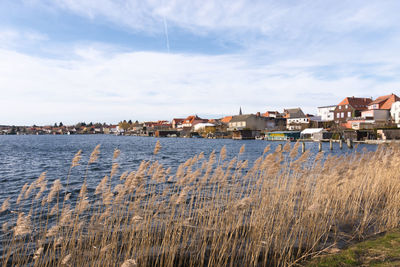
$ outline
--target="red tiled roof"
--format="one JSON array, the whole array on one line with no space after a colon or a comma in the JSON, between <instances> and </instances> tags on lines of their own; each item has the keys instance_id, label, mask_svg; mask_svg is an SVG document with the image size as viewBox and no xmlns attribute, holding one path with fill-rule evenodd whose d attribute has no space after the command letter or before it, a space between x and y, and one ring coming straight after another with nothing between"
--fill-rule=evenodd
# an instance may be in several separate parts
<instances>
[{"instance_id":1,"label":"red tiled roof","mask_svg":"<svg viewBox=\"0 0 400 267\"><path fill-rule=\"evenodd\" d=\"M221 122L225 123L229 123L232 119L233 116L227 116L223 118L222 117Z\"/></svg>"},{"instance_id":2,"label":"red tiled roof","mask_svg":"<svg viewBox=\"0 0 400 267\"><path fill-rule=\"evenodd\" d=\"M392 104L397 101L400 101L400 99L397 95L393 94L391 94L389 95L381 96L376 99L369 104L370 105L377 104L379 105L379 109L391 109Z\"/></svg>"},{"instance_id":3,"label":"red tiled roof","mask_svg":"<svg viewBox=\"0 0 400 267\"><path fill-rule=\"evenodd\" d=\"M197 120L204 120L202 119L196 115L194 116L189 116L185 119L183 123L192 123Z\"/></svg>"},{"instance_id":4,"label":"red tiled roof","mask_svg":"<svg viewBox=\"0 0 400 267\"><path fill-rule=\"evenodd\" d=\"M354 109L359 110L364 110L368 109L367 107L372 101L372 99L370 98L349 97L348 97L347 97L339 103L338 106L349 105L353 107Z\"/></svg>"}]
</instances>

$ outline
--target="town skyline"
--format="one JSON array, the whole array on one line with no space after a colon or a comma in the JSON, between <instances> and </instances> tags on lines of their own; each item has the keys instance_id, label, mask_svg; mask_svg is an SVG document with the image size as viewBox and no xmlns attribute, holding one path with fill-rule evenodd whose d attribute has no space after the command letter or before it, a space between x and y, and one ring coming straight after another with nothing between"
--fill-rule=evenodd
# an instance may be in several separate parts
<instances>
[{"instance_id":1,"label":"town skyline","mask_svg":"<svg viewBox=\"0 0 400 267\"><path fill-rule=\"evenodd\" d=\"M96 120L80 120L73 122L68 121L56 120L55 121L42 124L33 123L29 124L19 124L13 123L9 124L0 122L0 126L53 126L58 127L57 124L62 124L62 126L74 126L80 124L95 124L112 125L116 125L121 122L127 121L145 123L143 122L171 121L175 118L185 118L193 115L209 119L222 119L226 117L238 115L242 113L245 114L254 114L266 112L271 111L283 111L287 109L299 108L303 110L305 114L318 117L318 109L321 107L330 107L338 105L336 104L329 105L320 105L316 106L314 112L307 112L307 110L302 107L298 106L289 106L282 108L276 108L272 107L261 110L257 110L253 112L246 112L246 108L239 106L236 113L227 113L216 115L198 112L191 114L186 113L183 115L173 116L169 118L158 118L140 119L133 116L126 116L123 118L116 121ZM373 100L383 95L378 95L377 97L369 96L371 97L359 95L357 96L346 96L346 98L356 97L357 98L369 98ZM398 95L392 92L387 95Z\"/></svg>"}]
</instances>

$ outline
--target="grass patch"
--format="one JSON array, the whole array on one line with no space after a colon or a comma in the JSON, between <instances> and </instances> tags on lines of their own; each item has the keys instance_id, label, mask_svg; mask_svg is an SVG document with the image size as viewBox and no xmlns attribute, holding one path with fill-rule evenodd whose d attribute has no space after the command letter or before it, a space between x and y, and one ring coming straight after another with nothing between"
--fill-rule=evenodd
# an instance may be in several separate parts
<instances>
[{"instance_id":1,"label":"grass patch","mask_svg":"<svg viewBox=\"0 0 400 267\"><path fill-rule=\"evenodd\" d=\"M320 256L313 259L304 266L324 267L345 266L400 266L400 229L396 229L388 232L384 236L375 237L369 240L353 245L337 254Z\"/></svg>"}]
</instances>

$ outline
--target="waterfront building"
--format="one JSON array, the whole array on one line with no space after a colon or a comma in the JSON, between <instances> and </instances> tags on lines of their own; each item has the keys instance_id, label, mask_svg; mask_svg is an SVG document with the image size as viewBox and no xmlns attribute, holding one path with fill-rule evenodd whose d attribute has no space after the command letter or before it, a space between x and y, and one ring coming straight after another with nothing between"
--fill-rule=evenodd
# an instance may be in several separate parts
<instances>
[{"instance_id":1,"label":"waterfront building","mask_svg":"<svg viewBox=\"0 0 400 267\"><path fill-rule=\"evenodd\" d=\"M334 118L335 122L340 123L345 123L348 119L352 118L361 117L362 110L363 111L368 110L368 105L372 102L372 98L362 98L356 97L352 96L354 97L347 97L340 102L336 107L334 110Z\"/></svg>"},{"instance_id":2,"label":"waterfront building","mask_svg":"<svg viewBox=\"0 0 400 267\"><path fill-rule=\"evenodd\" d=\"M244 129L261 131L267 128L268 118L264 117L261 116L260 113L255 114L249 114L233 116L231 120L229 121L227 130L229 131L244 130Z\"/></svg>"},{"instance_id":3,"label":"waterfront building","mask_svg":"<svg viewBox=\"0 0 400 267\"><path fill-rule=\"evenodd\" d=\"M322 122L333 121L334 119L334 111L336 107L336 105L331 105L329 106L322 106L317 108L317 116L320 116Z\"/></svg>"},{"instance_id":4,"label":"waterfront building","mask_svg":"<svg viewBox=\"0 0 400 267\"><path fill-rule=\"evenodd\" d=\"M173 129L182 129L183 127L183 125L182 124L185 119L181 118L174 118L171 123Z\"/></svg>"},{"instance_id":5,"label":"waterfront building","mask_svg":"<svg viewBox=\"0 0 400 267\"><path fill-rule=\"evenodd\" d=\"M287 120L286 125L287 130L300 130L304 129L308 127L310 121L309 119L300 108L294 108L290 109L284 109L284 117Z\"/></svg>"},{"instance_id":6,"label":"waterfront building","mask_svg":"<svg viewBox=\"0 0 400 267\"><path fill-rule=\"evenodd\" d=\"M381 122L386 122L390 120L391 116L390 111L392 106L396 101L400 101L400 98L394 94L390 94L390 95L381 96L376 99L373 101L368 105L368 109L363 111L362 112L361 116L364 118L368 119L373 120L378 123Z\"/></svg>"},{"instance_id":7,"label":"waterfront building","mask_svg":"<svg viewBox=\"0 0 400 267\"><path fill-rule=\"evenodd\" d=\"M391 117L394 123L398 124L399 126L400 122L400 101L397 101L392 104L390 112L391 113Z\"/></svg>"}]
</instances>

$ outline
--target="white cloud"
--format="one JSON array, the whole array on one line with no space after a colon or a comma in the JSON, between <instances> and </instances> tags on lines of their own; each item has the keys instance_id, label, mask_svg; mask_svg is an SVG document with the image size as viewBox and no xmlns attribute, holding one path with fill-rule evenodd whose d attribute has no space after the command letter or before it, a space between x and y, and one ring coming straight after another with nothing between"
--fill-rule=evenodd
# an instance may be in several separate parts
<instances>
[{"instance_id":1,"label":"white cloud","mask_svg":"<svg viewBox=\"0 0 400 267\"><path fill-rule=\"evenodd\" d=\"M245 33L252 31L268 35L273 34L295 38L316 30L332 32L349 32L357 28L377 28L394 27L397 20L397 11L400 5L399 1L393 0L376 2L359 0L335 1L316 1L312 0L294 1L255 0L239 0L235 1L227 0L175 0L171 1L159 0L128 0L124 1L108 0L36 0L36 3L44 3L88 17L92 19L105 18L117 24L125 25L135 30L156 31L163 31L163 21L164 17L175 26L188 29L201 34L203 30L214 31L231 29L237 32Z\"/></svg>"},{"instance_id":2,"label":"white cloud","mask_svg":"<svg viewBox=\"0 0 400 267\"><path fill-rule=\"evenodd\" d=\"M36 44L43 41L48 40L47 36L41 33L35 32L37 31L27 30L18 30L14 28L0 28L0 48L4 48L28 46L31 45Z\"/></svg>"},{"instance_id":3,"label":"white cloud","mask_svg":"<svg viewBox=\"0 0 400 267\"><path fill-rule=\"evenodd\" d=\"M0 28L0 114L9 114L0 124L40 124L61 121L65 123L75 123L82 120L116 122L123 119L168 119L192 114L220 116L235 113L241 105L245 112L252 112L301 106L308 112L314 112L317 106L334 104L349 95L374 96L398 92L400 85L400 41L397 20L398 1L365 2L361 0L335 1L223 1L197 1L175 0L171 1L139 0L116 1L108 0L27 0L30 5L40 5L53 8L53 12L71 12L95 20L108 21L120 26L127 27L142 34L164 34L163 18L167 20L169 29L180 28L201 36L214 36L239 43L242 47L241 51L212 55L134 51L119 47L111 41L107 44L78 40L60 44L45 35L32 31ZM52 55L53 59L42 58L28 54L24 49L36 46ZM184 34L179 41L185 42Z\"/></svg>"},{"instance_id":4,"label":"white cloud","mask_svg":"<svg viewBox=\"0 0 400 267\"><path fill-rule=\"evenodd\" d=\"M93 49L88 49L87 57L83 49L77 49L81 56L73 60L44 59L6 50L0 50L0 90L1 94L0 113L10 115L1 119L0 124L42 124L60 121L67 123L75 123L79 121L99 121L116 122L123 119L166 119L193 114L206 115L228 115L237 112L240 105L247 113L289 107L302 107L308 112L314 112L317 106L336 103L348 95L356 95L375 96L392 92L392 88L400 88L400 79L383 82L367 79L346 73L334 80L327 80L316 77L310 67L318 68L319 64L312 62L288 62L265 64L254 67L252 60L244 55L230 55L214 56L183 54L168 54L149 52L117 53L111 56L103 51Z\"/></svg>"}]
</instances>

